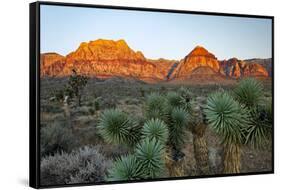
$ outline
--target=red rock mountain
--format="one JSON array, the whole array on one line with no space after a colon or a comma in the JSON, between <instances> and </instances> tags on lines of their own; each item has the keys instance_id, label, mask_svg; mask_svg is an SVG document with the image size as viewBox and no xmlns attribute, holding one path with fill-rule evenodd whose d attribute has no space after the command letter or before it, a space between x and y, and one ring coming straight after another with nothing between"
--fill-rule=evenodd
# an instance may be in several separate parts
<instances>
[{"instance_id":1,"label":"red rock mountain","mask_svg":"<svg viewBox=\"0 0 281 190\"><path fill-rule=\"evenodd\" d=\"M220 75L219 71L220 67L219 62L215 56L211 53L207 51L204 47L198 46L196 46L184 59L180 61L171 78L178 79L183 79L194 78L195 76L199 77L201 75L207 77L207 75L213 76L212 77L212 78L216 75Z\"/></svg>"},{"instance_id":2,"label":"red rock mountain","mask_svg":"<svg viewBox=\"0 0 281 190\"><path fill-rule=\"evenodd\" d=\"M99 39L94 41L86 42L81 43L77 50L65 56L65 57L56 53L47 53L41 54L41 67L40 76L58 77L69 76L74 68L80 74L102 78L108 78L113 76L134 78L146 81L152 81L154 82L164 80L187 80L191 79L222 80L227 77L234 78L239 78L245 76L261 77L259 76L267 77L268 73L264 66L251 60L245 62L234 58L222 61L218 61L214 54L210 53L203 47L197 46L183 59L179 61L162 59L154 60L148 59L139 51L135 51L130 48L124 40L120 40L116 41ZM267 62L263 64L269 65Z\"/></svg>"},{"instance_id":3,"label":"red rock mountain","mask_svg":"<svg viewBox=\"0 0 281 190\"><path fill-rule=\"evenodd\" d=\"M240 60L239 60L236 58L230 58L232 59L221 61L220 64L220 69L221 73L223 73L227 76L232 78L249 77L267 77L270 75L269 74L265 67L264 67L260 64L253 62L248 62Z\"/></svg>"},{"instance_id":4,"label":"red rock mountain","mask_svg":"<svg viewBox=\"0 0 281 190\"><path fill-rule=\"evenodd\" d=\"M137 78L143 80L162 80L166 77L169 64L162 64L163 60L148 61L140 51L135 52L131 49L124 40L112 41L114 40L103 40L99 39L99 40L81 43L77 50L69 54L65 57L58 55L43 54L41 61L42 69L41 76L65 76L70 75L73 69L82 74L99 77L107 77L116 76ZM159 63L163 66L160 69Z\"/></svg>"},{"instance_id":5,"label":"red rock mountain","mask_svg":"<svg viewBox=\"0 0 281 190\"><path fill-rule=\"evenodd\" d=\"M46 54L41 54L40 59L41 62L40 67L40 76L56 76L60 74L62 70L65 65L65 57L56 53L44 53Z\"/></svg>"}]
</instances>

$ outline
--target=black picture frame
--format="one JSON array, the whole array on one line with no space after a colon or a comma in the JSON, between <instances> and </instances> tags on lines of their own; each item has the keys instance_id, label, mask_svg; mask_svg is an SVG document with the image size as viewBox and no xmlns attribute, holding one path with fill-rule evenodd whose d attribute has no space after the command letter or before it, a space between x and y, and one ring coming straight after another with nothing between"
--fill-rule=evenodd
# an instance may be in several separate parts
<instances>
[{"instance_id":1,"label":"black picture frame","mask_svg":"<svg viewBox=\"0 0 281 190\"><path fill-rule=\"evenodd\" d=\"M132 183L141 182L172 180L178 180L200 178L207 178L251 175L266 174L274 174L274 123L273 123L272 146L272 170L264 172L251 172L235 174L206 175L202 176L195 176L179 177L165 178L151 179L132 181L105 182L69 185L56 185L44 186L40 185L40 5L50 5L72 7L102 8L106 9L131 10L154 12L176 13L180 13L196 15L205 15L228 16L234 17L257 18L261 18L270 19L272 23L272 95L272 112L274 118L274 16L240 14L226 13L208 12L194 11L180 10L160 9L152 8L130 7L120 6L98 5L89 4L71 3L37 1L39 2L29 3L29 33L30 45L29 54L30 64L29 86L30 84L29 93L29 124L30 122L29 131L29 185L34 188L49 188L60 187L83 186L93 185L110 184Z\"/></svg>"}]
</instances>

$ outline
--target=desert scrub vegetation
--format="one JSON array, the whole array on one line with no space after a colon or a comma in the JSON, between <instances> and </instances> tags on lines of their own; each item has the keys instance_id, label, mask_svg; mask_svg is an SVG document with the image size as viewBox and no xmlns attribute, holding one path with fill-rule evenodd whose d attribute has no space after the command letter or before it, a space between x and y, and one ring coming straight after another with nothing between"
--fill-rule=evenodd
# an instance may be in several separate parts
<instances>
[{"instance_id":1,"label":"desert scrub vegetation","mask_svg":"<svg viewBox=\"0 0 281 190\"><path fill-rule=\"evenodd\" d=\"M54 185L54 184L58 185L79 183L100 182L104 181L107 174L107 170L111 165L111 161L106 159L100 152L97 148L87 146L73 151L71 153L61 152L56 153L53 155L42 158L40 167L41 171L40 177L41 185Z\"/></svg>"},{"instance_id":2,"label":"desert scrub vegetation","mask_svg":"<svg viewBox=\"0 0 281 190\"><path fill-rule=\"evenodd\" d=\"M57 152L63 151L65 152L69 152L73 149L74 149L77 143L76 139L71 130L64 122L53 122L50 126L42 127L40 130L40 145L41 157L43 157L47 155L51 155Z\"/></svg>"},{"instance_id":3,"label":"desert scrub vegetation","mask_svg":"<svg viewBox=\"0 0 281 190\"><path fill-rule=\"evenodd\" d=\"M167 85L162 91L159 85L139 85L134 89L134 83L121 86L115 84L110 86L103 82L92 79L91 83L81 90L82 99L81 106L77 106L75 101L71 101L68 107L71 113L69 117L64 116L64 122L71 121L71 126L57 123L58 129L67 132L58 132L58 137L54 136L59 144L50 146L50 151L43 151L42 160L61 155L72 155L78 148L86 145L94 146L103 157L105 161L109 163L100 179L91 178L89 173L94 170L96 164L80 165L81 169L77 169L75 173L70 176L66 174L61 177L60 183L79 183L87 178L88 182L136 180L167 177L219 174L222 172L229 173L253 171L266 171L270 167L270 145L265 144L266 141L270 143L272 128L272 115L271 94L262 93L255 103L245 103L246 97L254 97L243 90L238 97L240 83L234 86L228 87L212 86L186 87ZM62 102L46 101L43 106L46 122L41 120L42 132L45 127L49 130L57 116L63 116ZM53 185L56 173L41 179ZM60 135L70 136L74 141L59 142L65 138ZM219 95L214 103L211 97L215 97L214 93L209 93L218 90ZM62 88L68 84L68 77L60 87ZM235 138L240 136L240 142L236 143ZM239 121L243 119L247 120L245 125ZM247 115L240 118L244 110ZM44 140L44 141L52 144L53 140ZM69 169L59 169L68 173ZM116 93L111 94L112 89L116 90ZM61 167L69 167L69 163ZM143 92L135 91L142 88ZM224 129L214 129L218 126ZM227 102L223 97L228 96ZM214 117L212 123L210 117ZM248 165L244 164L253 161Z\"/></svg>"}]
</instances>

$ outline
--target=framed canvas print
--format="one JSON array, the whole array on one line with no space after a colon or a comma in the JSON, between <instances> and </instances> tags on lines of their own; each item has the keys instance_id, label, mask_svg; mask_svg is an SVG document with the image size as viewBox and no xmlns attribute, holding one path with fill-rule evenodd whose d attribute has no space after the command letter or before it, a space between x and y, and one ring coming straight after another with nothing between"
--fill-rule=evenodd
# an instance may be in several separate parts
<instances>
[{"instance_id":1,"label":"framed canvas print","mask_svg":"<svg viewBox=\"0 0 281 190\"><path fill-rule=\"evenodd\" d=\"M44 2L35 2L30 4L30 186L37 188L167 180L274 173L274 127L274 17L268 16L201 12L79 4Z\"/></svg>"}]
</instances>

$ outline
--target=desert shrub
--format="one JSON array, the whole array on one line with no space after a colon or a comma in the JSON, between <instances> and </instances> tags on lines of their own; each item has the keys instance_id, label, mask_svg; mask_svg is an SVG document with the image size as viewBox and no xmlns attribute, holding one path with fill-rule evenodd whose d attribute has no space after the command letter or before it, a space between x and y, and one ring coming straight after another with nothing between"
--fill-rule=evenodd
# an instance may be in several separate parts
<instances>
[{"instance_id":1,"label":"desert shrub","mask_svg":"<svg viewBox=\"0 0 281 190\"><path fill-rule=\"evenodd\" d=\"M95 98L94 103L95 110L99 110L100 108L101 97L97 97L99 98Z\"/></svg>"},{"instance_id":2,"label":"desert shrub","mask_svg":"<svg viewBox=\"0 0 281 190\"><path fill-rule=\"evenodd\" d=\"M248 107L251 107L259 104L263 97L263 87L261 83L255 79L253 78L247 78L242 80L241 80L238 85L234 90L233 92L235 99L239 101L242 105L243 104Z\"/></svg>"},{"instance_id":3,"label":"desert shrub","mask_svg":"<svg viewBox=\"0 0 281 190\"><path fill-rule=\"evenodd\" d=\"M168 140L169 132L166 124L162 121L158 119L152 119L145 122L145 123L142 130L142 137L144 138L148 138L151 140L154 138L164 144L166 144L167 140Z\"/></svg>"},{"instance_id":4,"label":"desert shrub","mask_svg":"<svg viewBox=\"0 0 281 190\"><path fill-rule=\"evenodd\" d=\"M160 119L164 121L166 121L167 117L167 107L166 100L164 96L157 93L152 93L148 95L145 102L145 117L148 119L152 119L152 118L156 119L156 118Z\"/></svg>"},{"instance_id":5,"label":"desert shrub","mask_svg":"<svg viewBox=\"0 0 281 190\"><path fill-rule=\"evenodd\" d=\"M148 137L136 146L135 154L137 159L140 163L142 167L143 173L144 171L143 178L152 178L161 177L164 169L164 156L165 148L163 144L159 141L157 141L154 137L151 141Z\"/></svg>"},{"instance_id":6,"label":"desert shrub","mask_svg":"<svg viewBox=\"0 0 281 190\"><path fill-rule=\"evenodd\" d=\"M168 92L166 96L167 101L167 105L170 112L173 110L171 109L182 107L183 105L183 98L180 96L181 95L175 92Z\"/></svg>"},{"instance_id":7,"label":"desert shrub","mask_svg":"<svg viewBox=\"0 0 281 190\"><path fill-rule=\"evenodd\" d=\"M105 157L94 147L84 147L70 153L60 152L62 153L57 153L51 156L46 157L41 160L40 171L41 171L40 175L40 179L41 185L60 185L67 184L80 183L99 182L104 181L107 174L107 170L111 165L111 161L105 159Z\"/></svg>"},{"instance_id":8,"label":"desert shrub","mask_svg":"<svg viewBox=\"0 0 281 190\"><path fill-rule=\"evenodd\" d=\"M111 109L104 111L101 115L98 126L97 127L99 131L99 132L103 138L107 143L120 144L124 144L130 146L134 146L140 139L140 128L136 122L131 119L128 115L121 111L116 109Z\"/></svg>"},{"instance_id":9,"label":"desert shrub","mask_svg":"<svg viewBox=\"0 0 281 190\"><path fill-rule=\"evenodd\" d=\"M42 157L48 155L53 154L60 151L70 152L75 146L76 142L76 139L72 133L72 131L66 125L66 123L60 122L55 122L48 126L44 127L40 129L40 145L41 155Z\"/></svg>"},{"instance_id":10,"label":"desert shrub","mask_svg":"<svg viewBox=\"0 0 281 190\"><path fill-rule=\"evenodd\" d=\"M134 155L128 155L126 156L122 156L122 157L117 159L113 164L113 166L109 171L108 181L115 181L134 180L141 179L143 175L143 169L140 163Z\"/></svg>"}]
</instances>

